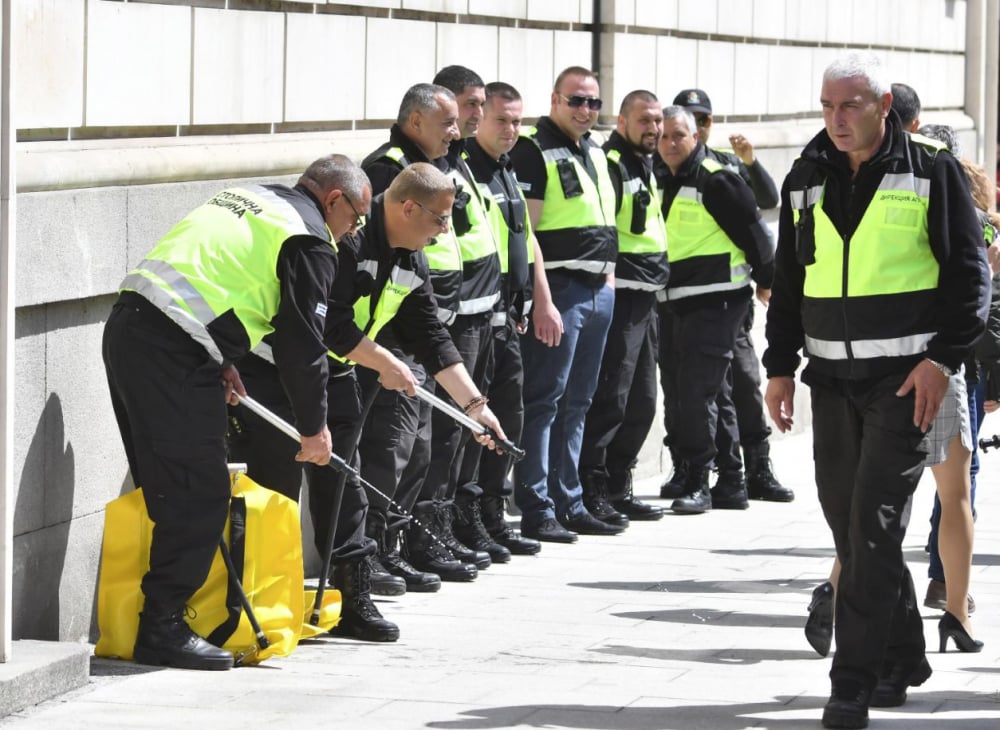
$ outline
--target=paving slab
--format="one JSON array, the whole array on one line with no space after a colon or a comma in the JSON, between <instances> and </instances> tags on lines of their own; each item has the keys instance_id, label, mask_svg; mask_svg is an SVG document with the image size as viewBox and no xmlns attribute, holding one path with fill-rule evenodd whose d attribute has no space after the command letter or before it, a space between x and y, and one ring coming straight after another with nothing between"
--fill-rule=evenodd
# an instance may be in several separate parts
<instances>
[{"instance_id":1,"label":"paving slab","mask_svg":"<svg viewBox=\"0 0 1000 730\"><path fill-rule=\"evenodd\" d=\"M0 720L0 728L151 728L204 727L212 730L309 727L360 730L547 728L582 730L672 730L815 729L828 694L830 661L812 652L801 632L812 588L826 577L834 551L815 495L809 435L775 438L771 452L780 479L797 492L793 504L752 503L749 509L634 523L624 534L610 538L582 536L576 545L544 545L541 555L490 567L472 584L445 584L440 592L377 600L383 613L402 627L399 643L378 645L324 637L306 642L289 657L219 674L160 669L93 657L88 685ZM972 621L986 648L979 654L928 654L935 673L900 709L871 711L871 727L889 730L997 730L1000 720L1000 454L982 454L977 506L979 515L972 588L978 607ZM926 586L927 557L924 548L934 486L928 474L917 491L905 552L920 593ZM938 611L924 610L928 648L936 649ZM657 502L658 478L637 483L637 494Z\"/></svg>"}]
</instances>

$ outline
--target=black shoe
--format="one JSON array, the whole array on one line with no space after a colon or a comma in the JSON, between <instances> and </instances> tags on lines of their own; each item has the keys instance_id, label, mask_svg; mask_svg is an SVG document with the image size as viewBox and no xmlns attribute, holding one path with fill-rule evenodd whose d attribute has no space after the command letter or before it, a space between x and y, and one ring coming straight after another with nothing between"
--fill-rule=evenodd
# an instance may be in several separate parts
<instances>
[{"instance_id":1,"label":"black shoe","mask_svg":"<svg viewBox=\"0 0 1000 730\"><path fill-rule=\"evenodd\" d=\"M436 573L419 571L407 562L402 556L398 550L394 550L379 561L389 573L402 579L405 583L407 592L437 592L441 586L441 578Z\"/></svg>"},{"instance_id":2,"label":"black shoe","mask_svg":"<svg viewBox=\"0 0 1000 730\"><path fill-rule=\"evenodd\" d=\"M141 664L199 670L228 670L234 666L234 658L231 653L215 646L193 632L184 619L184 610L161 612L150 605L141 612L133 653L134 661Z\"/></svg>"},{"instance_id":3,"label":"black shoe","mask_svg":"<svg viewBox=\"0 0 1000 730\"><path fill-rule=\"evenodd\" d=\"M709 470L708 466L700 466L688 465L684 486L684 492L682 496L674 500L671 505L671 510L678 514L700 514L712 510L712 500L708 485L708 478Z\"/></svg>"},{"instance_id":4,"label":"black shoe","mask_svg":"<svg viewBox=\"0 0 1000 730\"><path fill-rule=\"evenodd\" d=\"M376 555L372 555L365 558L371 575L371 592L376 595L389 596L399 596L406 594L406 584L404 579L390 573L386 569L381 563Z\"/></svg>"},{"instance_id":5,"label":"black shoe","mask_svg":"<svg viewBox=\"0 0 1000 730\"><path fill-rule=\"evenodd\" d=\"M371 600L371 575L368 562L362 559L336 565L334 569L334 585L340 590L342 599L340 619L337 625L328 632L330 635L373 642L393 642L399 639L399 629L397 625L385 619Z\"/></svg>"},{"instance_id":6,"label":"black shoe","mask_svg":"<svg viewBox=\"0 0 1000 730\"><path fill-rule=\"evenodd\" d=\"M808 642L820 656L826 657L830 650L833 632L834 614L834 590L831 582L827 581L818 586L813 590L812 599L808 607L809 614L805 626L805 634Z\"/></svg>"},{"instance_id":7,"label":"black shoe","mask_svg":"<svg viewBox=\"0 0 1000 730\"><path fill-rule=\"evenodd\" d=\"M715 487L710 490L712 509L746 510L749 506L747 494L747 487L742 472L727 471L719 474Z\"/></svg>"},{"instance_id":8,"label":"black shoe","mask_svg":"<svg viewBox=\"0 0 1000 730\"><path fill-rule=\"evenodd\" d=\"M488 568L492 562L489 553L471 549L460 541L453 532L453 525L455 516L452 503L446 502L437 503L438 517L435 531L438 538L456 559L464 563L471 564L481 571Z\"/></svg>"},{"instance_id":9,"label":"black shoe","mask_svg":"<svg viewBox=\"0 0 1000 730\"><path fill-rule=\"evenodd\" d=\"M480 499L480 504L484 526L494 542L508 549L512 555L534 555L541 551L541 543L537 540L531 539L518 534L505 520L505 506L503 497L483 494Z\"/></svg>"},{"instance_id":10,"label":"black shoe","mask_svg":"<svg viewBox=\"0 0 1000 730\"><path fill-rule=\"evenodd\" d=\"M587 511L595 518L610 525L627 527L629 519L626 515L617 511L612 505L609 498L607 483L607 474L603 470L596 472L592 471L579 474L583 493L583 503Z\"/></svg>"},{"instance_id":11,"label":"black shoe","mask_svg":"<svg viewBox=\"0 0 1000 730\"><path fill-rule=\"evenodd\" d=\"M541 542L574 543L577 541L577 535L565 529L555 519L547 518L534 528L522 526L522 533L530 538Z\"/></svg>"},{"instance_id":12,"label":"black shoe","mask_svg":"<svg viewBox=\"0 0 1000 730\"><path fill-rule=\"evenodd\" d=\"M413 510L413 519L406 529L405 554L406 561L417 570L436 574L441 580L464 582L475 580L479 572L474 564L465 563L456 559L440 539L437 533L441 530L442 512L434 502L417 503Z\"/></svg>"},{"instance_id":13,"label":"black shoe","mask_svg":"<svg viewBox=\"0 0 1000 730\"><path fill-rule=\"evenodd\" d=\"M609 490L612 495L612 506L619 512L627 516L630 520L643 521L654 521L662 519L665 511L662 507L655 506L642 502L634 496L633 485L633 474L630 467L623 475L612 473L609 479Z\"/></svg>"},{"instance_id":14,"label":"black shoe","mask_svg":"<svg viewBox=\"0 0 1000 730\"><path fill-rule=\"evenodd\" d=\"M924 655L914 667L912 662L904 662L894 663L888 670L884 671L871 695L870 706L882 708L903 706L907 698L907 688L911 686L920 686L932 675L932 669Z\"/></svg>"},{"instance_id":15,"label":"black shoe","mask_svg":"<svg viewBox=\"0 0 1000 730\"><path fill-rule=\"evenodd\" d=\"M538 540L529 538L519 534L509 526L505 526L506 529L500 533L491 535L497 544L502 545L509 550L512 555L528 556L538 554L541 550L541 544Z\"/></svg>"},{"instance_id":16,"label":"black shoe","mask_svg":"<svg viewBox=\"0 0 1000 730\"><path fill-rule=\"evenodd\" d=\"M616 535L624 532L625 526L610 524L596 518L588 512L584 512L564 518L560 523L564 528L578 534L607 536L605 535Z\"/></svg>"},{"instance_id":17,"label":"black shoe","mask_svg":"<svg viewBox=\"0 0 1000 730\"><path fill-rule=\"evenodd\" d=\"M870 692L862 683L854 681L843 681L834 683L832 694L823 711L822 722L824 728L852 730L857 730L868 727L868 708Z\"/></svg>"},{"instance_id":18,"label":"black shoe","mask_svg":"<svg viewBox=\"0 0 1000 730\"><path fill-rule=\"evenodd\" d=\"M790 502L794 500L794 491L780 484L773 472L773 466L769 457L769 443L765 441L758 444L744 448L747 488L750 499L777 502Z\"/></svg>"},{"instance_id":19,"label":"black shoe","mask_svg":"<svg viewBox=\"0 0 1000 730\"><path fill-rule=\"evenodd\" d=\"M947 642L949 638L953 640L958 651L965 653L980 653L984 646L983 642L972 638L958 619L951 612L945 611L944 615L940 620L938 625L940 642L939 647L939 653L945 653L947 646Z\"/></svg>"},{"instance_id":20,"label":"black shoe","mask_svg":"<svg viewBox=\"0 0 1000 730\"><path fill-rule=\"evenodd\" d=\"M674 465L671 475L661 486L659 495L661 499L678 499L685 496L685 483L689 466L688 462L677 458L672 461Z\"/></svg>"},{"instance_id":21,"label":"black shoe","mask_svg":"<svg viewBox=\"0 0 1000 730\"><path fill-rule=\"evenodd\" d=\"M511 552L505 547L495 542L483 523L480 501L479 497L467 498L455 499L453 531L460 543L467 546L473 551L487 553L492 563L508 563L511 559Z\"/></svg>"}]
</instances>

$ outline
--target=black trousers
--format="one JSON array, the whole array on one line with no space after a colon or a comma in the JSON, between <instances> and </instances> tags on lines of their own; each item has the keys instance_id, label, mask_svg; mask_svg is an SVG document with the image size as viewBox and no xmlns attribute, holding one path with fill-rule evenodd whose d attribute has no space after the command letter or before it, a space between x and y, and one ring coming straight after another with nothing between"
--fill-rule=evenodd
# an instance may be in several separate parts
<instances>
[{"instance_id":1,"label":"black trousers","mask_svg":"<svg viewBox=\"0 0 1000 730\"><path fill-rule=\"evenodd\" d=\"M490 407L502 425L509 441L519 444L524 422L523 388L524 376L520 347L520 338L515 329L514 322L509 318L504 327L494 327L492 332L493 366L485 391L490 400ZM462 474L474 475L474 484L481 488L484 495L495 497L509 497L513 490L508 484L507 479L512 463L510 456L483 448L471 442L464 451ZM469 497L476 495L478 491L472 488L470 481L460 482L457 488L457 495Z\"/></svg>"},{"instance_id":2,"label":"black trousers","mask_svg":"<svg viewBox=\"0 0 1000 730\"><path fill-rule=\"evenodd\" d=\"M381 388L375 371L359 368L358 376L365 399L369 401L371 390L377 391L367 414L358 449L362 477L409 513L417 500L429 453L430 406L415 398ZM395 341L381 335L377 341L387 347L410 367L419 383L425 384L427 379L424 369L395 346ZM370 509L393 521L388 515L396 512L384 496L369 491ZM419 430L423 421L426 431Z\"/></svg>"},{"instance_id":3,"label":"black trousers","mask_svg":"<svg viewBox=\"0 0 1000 730\"><path fill-rule=\"evenodd\" d=\"M675 310L673 317L673 344L676 354L676 373L673 387L676 406L671 441L679 457L696 466L705 466L714 461L721 472L742 470L742 460L739 450L739 435L731 393L733 352L738 332L744 320L749 299L714 300L692 309Z\"/></svg>"},{"instance_id":4,"label":"black trousers","mask_svg":"<svg viewBox=\"0 0 1000 730\"><path fill-rule=\"evenodd\" d=\"M597 387L585 421L580 461L581 478L588 473L605 473L613 477L609 482L613 497L624 491L626 473L633 467L655 417L658 323L655 293L619 288L616 292L613 316L604 351Z\"/></svg>"},{"instance_id":5,"label":"black trousers","mask_svg":"<svg viewBox=\"0 0 1000 730\"><path fill-rule=\"evenodd\" d=\"M735 409L740 437L740 444L744 447L751 447L766 441L772 432L765 418L763 398L761 386L760 363L751 336L751 331L754 320L754 305L751 300L747 308L747 315L738 333L733 352L732 397Z\"/></svg>"},{"instance_id":6,"label":"black trousers","mask_svg":"<svg viewBox=\"0 0 1000 730\"><path fill-rule=\"evenodd\" d=\"M419 496L420 501L453 499L459 484L474 485L476 480L476 463L464 464L463 455L472 435L469 429L457 423L454 419L435 408L431 414L431 429L430 448ZM454 343L473 381L482 393L489 377L493 361L493 346L491 312L472 315L460 315L448 328ZM466 403L454 403L442 388L436 388L436 395L462 409ZM470 448L480 449L478 443L471 443ZM415 478L420 472L414 471Z\"/></svg>"},{"instance_id":7,"label":"black trousers","mask_svg":"<svg viewBox=\"0 0 1000 730\"><path fill-rule=\"evenodd\" d=\"M678 353L674 339L675 333L674 311L671 304L665 301L658 301L657 308L658 332L658 360L661 390L663 395L664 445L671 447L673 454L676 409L676 388Z\"/></svg>"},{"instance_id":8,"label":"black trousers","mask_svg":"<svg viewBox=\"0 0 1000 730\"><path fill-rule=\"evenodd\" d=\"M917 662L925 653L925 641L912 578L904 560L901 547L910 515L911 499L921 475L926 452L921 431L913 425L914 394L902 398L895 395L906 373L859 385L844 383L835 388L812 385L811 390L816 481L823 513L831 530L842 566L836 598L836 653L830 675L832 680L853 679L874 686L885 662Z\"/></svg>"},{"instance_id":9,"label":"black trousers","mask_svg":"<svg viewBox=\"0 0 1000 730\"><path fill-rule=\"evenodd\" d=\"M112 403L135 485L142 488L148 514L155 524L150 547L150 566L141 583L147 604L165 611L180 610L206 579L225 526L231 490L225 448L226 414L220 367L202 347L150 303L138 295L127 291L120 296L105 326L102 348Z\"/></svg>"},{"instance_id":10,"label":"black trousers","mask_svg":"<svg viewBox=\"0 0 1000 730\"><path fill-rule=\"evenodd\" d=\"M314 543L320 556L324 557L331 524L334 519L333 509L334 495L342 482L344 491L340 508L337 513L333 549L333 562L353 561L375 552L375 543L364 536L364 528L368 505L366 495L356 478L346 478L330 466L318 466L294 461L300 445L245 408L237 406L230 409L230 457L232 461L247 463L247 476L258 483L298 502L304 468L309 487L309 507L314 529ZM334 452L357 467L356 447L362 411L358 384L354 372L327 380L328 425ZM237 366L249 395L287 421L294 422L294 416L275 367L262 359L250 355Z\"/></svg>"}]
</instances>

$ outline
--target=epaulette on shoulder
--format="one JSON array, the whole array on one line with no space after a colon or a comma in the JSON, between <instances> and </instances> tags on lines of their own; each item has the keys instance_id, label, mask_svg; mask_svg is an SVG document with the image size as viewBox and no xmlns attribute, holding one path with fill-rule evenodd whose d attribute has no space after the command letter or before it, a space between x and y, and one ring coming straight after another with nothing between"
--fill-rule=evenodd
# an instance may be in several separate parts
<instances>
[{"instance_id":1,"label":"epaulette on shoulder","mask_svg":"<svg viewBox=\"0 0 1000 730\"><path fill-rule=\"evenodd\" d=\"M917 133L908 133L911 141L929 149L931 151L935 153L948 149L946 145L940 141Z\"/></svg>"},{"instance_id":2,"label":"epaulette on shoulder","mask_svg":"<svg viewBox=\"0 0 1000 730\"><path fill-rule=\"evenodd\" d=\"M716 173L726 168L719 161L707 157L701 161L701 166L711 173Z\"/></svg>"}]
</instances>

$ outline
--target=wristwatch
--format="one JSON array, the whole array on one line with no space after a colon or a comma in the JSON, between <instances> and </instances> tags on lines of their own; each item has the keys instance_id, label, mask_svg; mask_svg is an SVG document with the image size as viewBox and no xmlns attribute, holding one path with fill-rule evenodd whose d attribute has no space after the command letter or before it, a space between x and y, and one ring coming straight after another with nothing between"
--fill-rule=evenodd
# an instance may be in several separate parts
<instances>
[{"instance_id":1,"label":"wristwatch","mask_svg":"<svg viewBox=\"0 0 1000 730\"><path fill-rule=\"evenodd\" d=\"M926 358L928 362L934 366L943 374L947 377L951 377L955 375L957 371L938 361L928 358Z\"/></svg>"}]
</instances>

